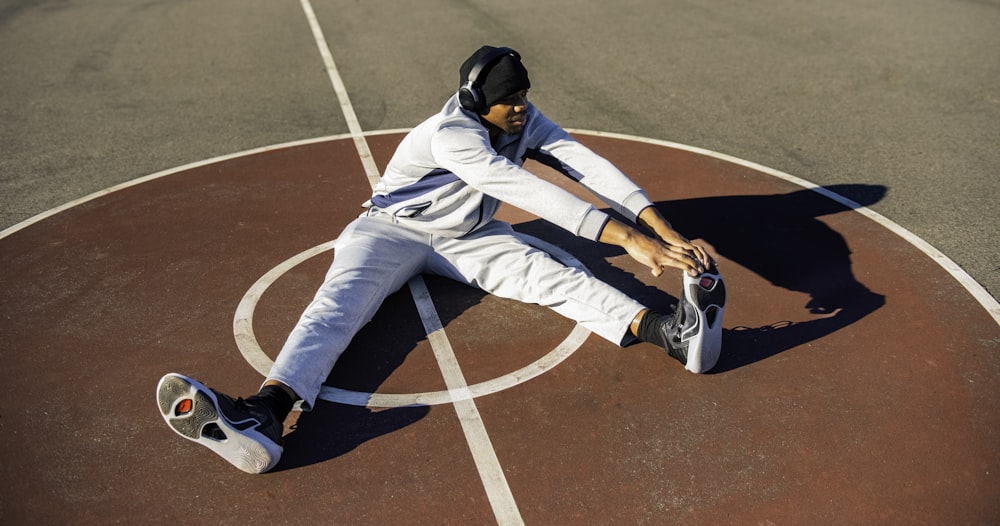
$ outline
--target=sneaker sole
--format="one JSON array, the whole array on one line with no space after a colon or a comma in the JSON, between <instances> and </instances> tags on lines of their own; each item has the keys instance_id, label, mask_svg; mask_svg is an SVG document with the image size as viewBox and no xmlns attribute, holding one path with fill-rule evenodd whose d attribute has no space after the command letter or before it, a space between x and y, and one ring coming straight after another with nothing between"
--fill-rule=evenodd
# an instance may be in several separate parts
<instances>
[{"instance_id":1,"label":"sneaker sole","mask_svg":"<svg viewBox=\"0 0 1000 526\"><path fill-rule=\"evenodd\" d=\"M212 391L194 379L171 372L160 379L157 388L157 400L161 414L170 428L183 437L208 448L242 471L249 473L261 473L272 469L280 458L283 448L253 428L240 430L228 422L219 408L218 399ZM224 438L215 437L219 430Z\"/></svg>"},{"instance_id":2,"label":"sneaker sole","mask_svg":"<svg viewBox=\"0 0 1000 526\"><path fill-rule=\"evenodd\" d=\"M696 330L689 334L682 334L682 341L687 341L687 361L684 368L693 373L705 373L715 366L721 354L722 342L722 322L726 298L725 284L718 270L714 268L695 277L684 274L682 300L692 305L697 312L698 322L695 326Z\"/></svg>"}]
</instances>

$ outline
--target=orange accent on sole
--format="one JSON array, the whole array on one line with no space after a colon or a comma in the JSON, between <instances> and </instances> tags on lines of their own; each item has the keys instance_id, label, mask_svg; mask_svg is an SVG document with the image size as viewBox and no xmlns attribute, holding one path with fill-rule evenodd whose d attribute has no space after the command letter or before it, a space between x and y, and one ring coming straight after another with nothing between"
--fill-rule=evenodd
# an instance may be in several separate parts
<instances>
[{"instance_id":1,"label":"orange accent on sole","mask_svg":"<svg viewBox=\"0 0 1000 526\"><path fill-rule=\"evenodd\" d=\"M183 399L177 406L175 412L175 416L180 416L186 414L190 412L193 406L193 401L190 399Z\"/></svg>"}]
</instances>

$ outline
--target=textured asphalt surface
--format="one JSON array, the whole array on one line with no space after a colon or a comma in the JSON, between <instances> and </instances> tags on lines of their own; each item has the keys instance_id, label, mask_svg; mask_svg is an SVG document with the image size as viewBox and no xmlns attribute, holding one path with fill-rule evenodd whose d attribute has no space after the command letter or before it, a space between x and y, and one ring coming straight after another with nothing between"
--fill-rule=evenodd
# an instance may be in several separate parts
<instances>
[{"instance_id":1,"label":"textured asphalt surface","mask_svg":"<svg viewBox=\"0 0 1000 526\"><path fill-rule=\"evenodd\" d=\"M314 8L364 131L409 128L437 109L458 84L457 66L480 44L508 45L522 52L533 82L531 97L551 118L570 128L622 133L698 146L752 161L821 184L882 185L886 192L870 207L905 227L955 260L995 297L1000 289L1000 211L1000 147L1000 3L995 1L697 2L655 1L587 2L315 1ZM199 160L279 143L348 131L299 2L293 0L133 1L49 1L0 1L0 228L6 228L67 202L132 179Z\"/></svg>"},{"instance_id":2,"label":"textured asphalt surface","mask_svg":"<svg viewBox=\"0 0 1000 526\"><path fill-rule=\"evenodd\" d=\"M1000 162L1000 4L995 0L840 2L582 2L314 1L313 5L364 131L408 129L439 108L458 84L457 65L482 43L513 46L522 53L534 84L530 98L563 126L671 141L724 153L832 187L905 227L954 260L995 297L1000 289L997 197ZM265 146L346 133L348 128L298 0L0 1L0 230L120 183L186 164ZM898 265L901 271L886 278L884 266L864 277L892 292L876 314L817 340L812 355L792 354L707 379L725 387L710 394L722 402L830 397L800 414L828 425L850 408L853 443L823 425L802 427L802 440L765 434L751 444L770 449L798 475L753 486L756 493L720 486L750 498L774 486L792 490L779 504L793 510L821 504L825 518L852 504L828 499L829 488L848 495L891 494L896 517L915 517L930 508L943 520L963 498L976 504L965 517L995 517L995 456L988 447L997 436L995 375L996 328L962 331L969 318L953 282L908 249L883 253L885 231L853 215L841 218L875 232L843 238L857 266ZM148 389L163 364L149 358L159 347L116 356L107 343L148 339L166 312L184 312L210 329L175 328L191 345L168 344L196 355L207 333L231 345L229 300L176 275L225 272L221 257L188 268L174 260L167 232L186 234L206 195L181 204L144 193L146 184L115 195L149 197L148 209L131 202L103 216L102 230L128 230L132 240L157 246L135 253L167 268L150 274L167 287L147 304L128 303L96 286L93 303L64 316L32 311L32 295L47 290L55 298L84 284L88 269L71 247L43 241L26 250L7 237L5 260L22 262L20 269L2 268L19 285L0 317L0 349L17 393L0 408L0 429L10 470L0 500L0 519L28 508L68 517L60 506L72 505L79 522L148 517L151 501L191 520L190 509L141 487L147 475L187 491L188 474L168 456L147 455L149 443L188 451L152 419ZM309 475L335 488L344 518L392 509L372 486L350 484L359 466L435 484L410 462L385 454L424 439L452 467L455 443L425 429L456 430L440 410L403 432L387 433L379 447L343 456L338 463L295 457L306 468L275 474L278 488L234 478L227 466L212 464L202 473L225 497L212 502L251 514L254 506L294 507ZM593 378L640 392L680 393L704 405L705 377L676 377L678 389L666 389L655 369L628 382L606 375L608 355L594 352L592 365L565 368L545 379L575 386ZM822 238L760 241L763 262L780 252L787 260L823 258ZM263 226L234 250L220 242L195 245L252 260L240 247L295 230L293 217L291 225ZM491 419L523 418L510 428L535 432L528 412L510 409L499 395L483 403ZM684 176L664 158L661 180L639 158L640 176L669 197L671 176ZM518 466L536 466L536 457L506 455L508 471L523 488L539 478ZM740 419L700 422L705 412L670 408L708 428L742 431ZM333 424L358 422L357 414L331 403L337 418L316 418L325 437ZM692 214L701 202L728 203L725 187L714 200L661 198ZM487 513L472 470L457 486L478 499L474 513ZM586 405L588 396L568 397L562 384L540 395ZM190 299L177 282L213 298L186 312ZM497 444L510 450L527 442L515 434L494 433ZM865 518L889 520L877 503L858 501ZM549 493L525 491L526 508L537 513ZM897 283L911 274L937 282L914 291ZM356 202L359 172L335 199ZM68 212L43 226L82 229ZM844 465L877 475L832 480ZM747 410L747 428L781 421ZM130 502L127 514L104 516L106 502ZM206 522L243 517L202 507ZM85 411L110 399L118 405L96 417ZM235 382L253 374L245 368L228 378L218 373L209 379ZM561 416L574 417L581 408L556 402ZM689 435L655 432L650 438L678 441ZM246 167L233 198L251 187ZM936 322L959 335L950 340L933 330ZM801 396L786 371L800 369ZM281 199L278 191L252 199L258 204ZM205 352L204 360L223 369L230 365ZM120 448L129 455L80 456ZM746 277L780 280L757 268ZM302 178L325 170L302 164ZM810 499L795 498L803 492L827 486ZM184 182L178 177L159 179L160 187ZM691 218L674 217L675 224L696 227ZM156 310L166 301L181 304L172 311ZM843 380L860 389L826 387ZM98 284L117 283L116 276L99 276ZM658 403L640 407L662 417ZM615 496L597 483L593 495ZM600 463L586 465L602 481ZM575 498L591 496L560 484ZM612 433L604 450L620 445ZM427 501L419 490L403 497ZM312 205L309 215L330 219ZM743 205L742 223L754 223ZM239 284L218 280L241 294ZM783 456L785 444L801 446ZM339 217L349 212L330 202Z\"/></svg>"}]
</instances>

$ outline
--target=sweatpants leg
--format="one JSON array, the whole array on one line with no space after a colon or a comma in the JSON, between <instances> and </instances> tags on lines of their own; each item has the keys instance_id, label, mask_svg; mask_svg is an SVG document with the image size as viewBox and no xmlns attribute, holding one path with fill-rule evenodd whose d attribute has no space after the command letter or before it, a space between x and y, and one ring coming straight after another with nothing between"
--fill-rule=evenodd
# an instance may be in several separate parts
<instances>
[{"instance_id":1,"label":"sweatpants leg","mask_svg":"<svg viewBox=\"0 0 1000 526\"><path fill-rule=\"evenodd\" d=\"M428 236L402 227L384 216L359 217L347 227L335 243L334 260L324 282L288 337L268 376L268 380L277 380L291 387L303 401L303 409L310 410L332 368L358 331L371 320L387 296L396 291L413 276L421 272L430 249Z\"/></svg>"},{"instance_id":2,"label":"sweatpants leg","mask_svg":"<svg viewBox=\"0 0 1000 526\"><path fill-rule=\"evenodd\" d=\"M617 345L621 345L634 318L645 307L617 289L579 269L562 264L543 251L530 246L519 237L508 224L500 221L493 221L472 234L458 239L434 239L435 254L431 256L427 270L477 287L497 296L545 306L566 317L576 321L596 334Z\"/></svg>"}]
</instances>

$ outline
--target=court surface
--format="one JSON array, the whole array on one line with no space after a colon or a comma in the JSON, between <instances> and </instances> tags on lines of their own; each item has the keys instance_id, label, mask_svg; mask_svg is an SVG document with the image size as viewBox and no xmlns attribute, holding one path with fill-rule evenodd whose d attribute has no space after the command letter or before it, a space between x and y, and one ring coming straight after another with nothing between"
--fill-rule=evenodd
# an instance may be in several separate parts
<instances>
[{"instance_id":1,"label":"court surface","mask_svg":"<svg viewBox=\"0 0 1000 526\"><path fill-rule=\"evenodd\" d=\"M384 166L406 127L372 126L372 98L393 96L339 86L341 72L360 78L375 65L350 60L355 45L342 42L333 4L292 4L283 34L314 54L303 59L327 84L326 114L343 128L286 141L260 142L140 174L7 229L0 238L0 352L11 393L0 406L3 479L0 518L10 523L194 523L475 524L979 524L1000 521L1000 359L997 302L965 270L899 223L875 211L897 187L867 180L827 181L819 189L795 175L725 154L644 135L607 133L599 115L573 135L633 176L680 231L711 246L729 286L723 358L710 375L692 375L651 345L613 346L543 308L505 301L439 278L423 277L390 298L336 366L317 410L289 418L283 460L272 473L250 477L172 433L159 418L153 394L157 379L166 372L182 372L231 394L250 394L320 281L333 254L328 246L370 193L370 177ZM581 266L656 308L667 310L679 295L680 275L655 278L619 250L580 240L516 209L505 208L501 217L560 259ZM332 41L339 69L320 56ZM547 168L529 164L538 174L559 181Z\"/></svg>"}]
</instances>

